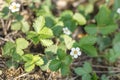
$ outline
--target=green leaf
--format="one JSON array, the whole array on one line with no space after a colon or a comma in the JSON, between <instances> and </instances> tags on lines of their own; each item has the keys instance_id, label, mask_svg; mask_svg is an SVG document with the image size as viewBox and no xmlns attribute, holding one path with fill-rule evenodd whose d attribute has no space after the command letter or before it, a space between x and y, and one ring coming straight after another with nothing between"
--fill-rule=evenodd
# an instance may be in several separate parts
<instances>
[{"instance_id":1,"label":"green leaf","mask_svg":"<svg viewBox=\"0 0 120 80\"><path fill-rule=\"evenodd\" d=\"M69 54L68 56L65 56L65 57L62 61L64 64L69 66L72 62L72 58Z\"/></svg>"},{"instance_id":2,"label":"green leaf","mask_svg":"<svg viewBox=\"0 0 120 80\"><path fill-rule=\"evenodd\" d=\"M102 75L101 80L109 80L109 79L106 75Z\"/></svg>"},{"instance_id":3,"label":"green leaf","mask_svg":"<svg viewBox=\"0 0 120 80\"><path fill-rule=\"evenodd\" d=\"M116 11L119 7L120 9L120 4L119 6L120 0L114 0L114 11Z\"/></svg>"},{"instance_id":4,"label":"green leaf","mask_svg":"<svg viewBox=\"0 0 120 80\"><path fill-rule=\"evenodd\" d=\"M119 53L120 53L120 42L118 43L113 45L113 48L116 54L119 54L119 57L120 55Z\"/></svg>"},{"instance_id":5,"label":"green leaf","mask_svg":"<svg viewBox=\"0 0 120 80\"><path fill-rule=\"evenodd\" d=\"M84 16L83 15L79 13L75 13L73 17L73 19L77 21L79 25L85 25L87 21L86 20Z\"/></svg>"},{"instance_id":6,"label":"green leaf","mask_svg":"<svg viewBox=\"0 0 120 80\"><path fill-rule=\"evenodd\" d=\"M55 71L59 70L59 69L61 66L61 62L59 60L55 59L53 60L52 60L49 66L50 70Z\"/></svg>"},{"instance_id":7,"label":"green leaf","mask_svg":"<svg viewBox=\"0 0 120 80\"><path fill-rule=\"evenodd\" d=\"M49 39L41 39L40 41L43 46L51 46L53 43L53 41Z\"/></svg>"},{"instance_id":8,"label":"green leaf","mask_svg":"<svg viewBox=\"0 0 120 80\"><path fill-rule=\"evenodd\" d=\"M65 10L67 11L62 12L60 16L61 18L61 20L66 21L64 20L72 19L73 13L73 12L69 10Z\"/></svg>"},{"instance_id":9,"label":"green leaf","mask_svg":"<svg viewBox=\"0 0 120 80\"><path fill-rule=\"evenodd\" d=\"M79 42L80 45L94 45L96 42L97 38L94 36L87 35L87 36L82 37Z\"/></svg>"},{"instance_id":10,"label":"green leaf","mask_svg":"<svg viewBox=\"0 0 120 80\"><path fill-rule=\"evenodd\" d=\"M2 52L4 56L8 56L12 54L12 52L11 54L13 47L14 49L16 45L13 43L8 41L7 43L6 41L6 43L2 49Z\"/></svg>"},{"instance_id":11,"label":"green leaf","mask_svg":"<svg viewBox=\"0 0 120 80\"><path fill-rule=\"evenodd\" d=\"M21 55L21 57L24 53L22 49L18 48L16 50L17 54Z\"/></svg>"},{"instance_id":12,"label":"green leaf","mask_svg":"<svg viewBox=\"0 0 120 80\"><path fill-rule=\"evenodd\" d=\"M76 74L81 76L87 74L87 72L83 69L85 68L77 67L79 68L75 68L74 70Z\"/></svg>"},{"instance_id":13,"label":"green leaf","mask_svg":"<svg viewBox=\"0 0 120 80\"><path fill-rule=\"evenodd\" d=\"M13 30L22 30L23 33L24 31L24 33L29 31L30 26L29 25L27 21L23 20L19 21L17 21L12 23L11 28Z\"/></svg>"},{"instance_id":14,"label":"green leaf","mask_svg":"<svg viewBox=\"0 0 120 80\"><path fill-rule=\"evenodd\" d=\"M118 27L116 24L110 24L112 25L107 25L103 27L98 27L98 30L101 34L106 35L111 33L115 31Z\"/></svg>"},{"instance_id":15,"label":"green leaf","mask_svg":"<svg viewBox=\"0 0 120 80\"><path fill-rule=\"evenodd\" d=\"M43 65L39 67L43 70L41 71L47 71L49 68L50 61L47 61L49 62L44 65Z\"/></svg>"},{"instance_id":16,"label":"green leaf","mask_svg":"<svg viewBox=\"0 0 120 80\"><path fill-rule=\"evenodd\" d=\"M117 55L116 54L113 49L110 49L109 52L106 53L105 57L108 61L112 63L116 61L119 56Z\"/></svg>"},{"instance_id":17,"label":"green leaf","mask_svg":"<svg viewBox=\"0 0 120 80\"><path fill-rule=\"evenodd\" d=\"M91 76L89 76L90 75L88 74L92 72L92 68L90 64L91 63L85 62L83 66L84 67L79 67L74 69L75 73L78 75L83 76L81 77L88 75L88 77L91 78ZM87 78L86 77L86 79L87 79ZM85 80L85 79L84 78L84 80Z\"/></svg>"},{"instance_id":18,"label":"green leaf","mask_svg":"<svg viewBox=\"0 0 120 80\"><path fill-rule=\"evenodd\" d=\"M31 54L24 54L26 55L22 55L24 56L22 57L24 61L30 62L28 61L33 61L33 55Z\"/></svg>"},{"instance_id":19,"label":"green leaf","mask_svg":"<svg viewBox=\"0 0 120 80\"><path fill-rule=\"evenodd\" d=\"M35 55L33 59L33 60L38 67L39 65L39 67L44 64L44 62L42 58L38 55Z\"/></svg>"},{"instance_id":20,"label":"green leaf","mask_svg":"<svg viewBox=\"0 0 120 80\"><path fill-rule=\"evenodd\" d=\"M66 35L64 35L62 36L65 42L65 46L66 44L67 49L71 49L75 41L73 40L72 39L72 38Z\"/></svg>"},{"instance_id":21,"label":"green leaf","mask_svg":"<svg viewBox=\"0 0 120 80\"><path fill-rule=\"evenodd\" d=\"M113 21L111 17L113 17L111 15L111 11L107 8L109 7L103 6L102 6L99 11L97 15L96 14L96 19L97 23L99 26L103 26L113 23L112 21Z\"/></svg>"},{"instance_id":22,"label":"green leaf","mask_svg":"<svg viewBox=\"0 0 120 80\"><path fill-rule=\"evenodd\" d=\"M27 32L29 31L30 26L27 21L23 20L21 21L22 25L22 32L26 33Z\"/></svg>"},{"instance_id":23,"label":"green leaf","mask_svg":"<svg viewBox=\"0 0 120 80\"><path fill-rule=\"evenodd\" d=\"M35 32L31 31L27 33L27 39L30 39L34 44L38 44L40 40L39 37L39 35Z\"/></svg>"},{"instance_id":24,"label":"green leaf","mask_svg":"<svg viewBox=\"0 0 120 80\"><path fill-rule=\"evenodd\" d=\"M91 75L90 74L86 74L82 76L82 80L91 80Z\"/></svg>"},{"instance_id":25,"label":"green leaf","mask_svg":"<svg viewBox=\"0 0 120 80\"><path fill-rule=\"evenodd\" d=\"M98 37L97 39L97 43L100 51L102 51L108 47L111 46L111 42L112 42L110 37L106 36L101 36L103 37Z\"/></svg>"},{"instance_id":26,"label":"green leaf","mask_svg":"<svg viewBox=\"0 0 120 80\"><path fill-rule=\"evenodd\" d=\"M18 38L16 41L17 49L23 49L27 48L29 44L28 41L23 38Z\"/></svg>"},{"instance_id":27,"label":"green leaf","mask_svg":"<svg viewBox=\"0 0 120 80\"><path fill-rule=\"evenodd\" d=\"M25 65L25 71L28 72L32 71L34 69L35 65L33 62L29 62L25 63L24 67Z\"/></svg>"},{"instance_id":28,"label":"green leaf","mask_svg":"<svg viewBox=\"0 0 120 80\"><path fill-rule=\"evenodd\" d=\"M98 34L97 27L95 24L89 24L91 25L87 25L85 28L85 30L88 34L92 35L96 35L97 32Z\"/></svg>"},{"instance_id":29,"label":"green leaf","mask_svg":"<svg viewBox=\"0 0 120 80\"><path fill-rule=\"evenodd\" d=\"M94 72L93 74L92 72L92 79L90 80L98 80L99 79L98 75Z\"/></svg>"},{"instance_id":30,"label":"green leaf","mask_svg":"<svg viewBox=\"0 0 120 80\"><path fill-rule=\"evenodd\" d=\"M100 34L106 35L111 33L115 31L118 27L116 24L111 24L104 26L97 26L93 24L86 26L85 29L86 32L91 35L95 35L99 33Z\"/></svg>"},{"instance_id":31,"label":"green leaf","mask_svg":"<svg viewBox=\"0 0 120 80\"><path fill-rule=\"evenodd\" d=\"M113 40L113 45L119 43L120 41L120 33L116 33L118 34L115 34L115 38Z\"/></svg>"},{"instance_id":32,"label":"green leaf","mask_svg":"<svg viewBox=\"0 0 120 80\"><path fill-rule=\"evenodd\" d=\"M92 68L90 63L86 62L85 62L83 66L83 68L88 72L86 73L91 73L92 72Z\"/></svg>"},{"instance_id":33,"label":"green leaf","mask_svg":"<svg viewBox=\"0 0 120 80\"><path fill-rule=\"evenodd\" d=\"M58 49L57 54L59 59L62 60L66 57L66 55L65 51L64 51L60 49Z\"/></svg>"},{"instance_id":34,"label":"green leaf","mask_svg":"<svg viewBox=\"0 0 120 80\"><path fill-rule=\"evenodd\" d=\"M39 37L40 39L51 38L53 37L53 33L51 29L46 27L44 27L39 33Z\"/></svg>"},{"instance_id":35,"label":"green leaf","mask_svg":"<svg viewBox=\"0 0 120 80\"><path fill-rule=\"evenodd\" d=\"M49 27L50 28L54 26L55 24L55 20L53 16L45 16L45 22L46 20L45 26Z\"/></svg>"},{"instance_id":36,"label":"green leaf","mask_svg":"<svg viewBox=\"0 0 120 80\"><path fill-rule=\"evenodd\" d=\"M23 27L22 26L21 22L20 22L16 21L18 22L13 22L11 25L11 29L14 30L19 30Z\"/></svg>"},{"instance_id":37,"label":"green leaf","mask_svg":"<svg viewBox=\"0 0 120 80\"><path fill-rule=\"evenodd\" d=\"M22 59L21 55L20 55L17 53L16 52L15 48L14 51L12 53L12 57L13 61L18 62L20 62Z\"/></svg>"},{"instance_id":38,"label":"green leaf","mask_svg":"<svg viewBox=\"0 0 120 80\"><path fill-rule=\"evenodd\" d=\"M90 45L84 45L79 48L82 48L84 52L88 55L92 57L94 57L98 56L97 50L94 46Z\"/></svg>"},{"instance_id":39,"label":"green leaf","mask_svg":"<svg viewBox=\"0 0 120 80\"><path fill-rule=\"evenodd\" d=\"M38 34L43 27L44 27L45 23L45 18L43 16L39 16L35 21L33 25L34 30L35 30Z\"/></svg>"},{"instance_id":40,"label":"green leaf","mask_svg":"<svg viewBox=\"0 0 120 80\"><path fill-rule=\"evenodd\" d=\"M68 75L70 72L69 66L63 65L61 67L61 72L63 76Z\"/></svg>"},{"instance_id":41,"label":"green leaf","mask_svg":"<svg viewBox=\"0 0 120 80\"><path fill-rule=\"evenodd\" d=\"M72 32L74 32L77 27L77 25L76 21L72 19L68 19L68 20L63 21L65 27L69 27L67 28Z\"/></svg>"},{"instance_id":42,"label":"green leaf","mask_svg":"<svg viewBox=\"0 0 120 80\"><path fill-rule=\"evenodd\" d=\"M58 35L59 37L61 33L62 35L62 29L64 25L63 22L57 22L57 24L52 27L52 28L54 35L58 37Z\"/></svg>"},{"instance_id":43,"label":"green leaf","mask_svg":"<svg viewBox=\"0 0 120 80\"><path fill-rule=\"evenodd\" d=\"M18 63L13 61L11 58L10 60L6 61L6 65L9 69L12 68L18 68Z\"/></svg>"},{"instance_id":44,"label":"green leaf","mask_svg":"<svg viewBox=\"0 0 120 80\"><path fill-rule=\"evenodd\" d=\"M50 45L52 46L48 46L45 50L45 53L49 53L50 52L54 54L57 53L58 46L56 45Z\"/></svg>"}]
</instances>

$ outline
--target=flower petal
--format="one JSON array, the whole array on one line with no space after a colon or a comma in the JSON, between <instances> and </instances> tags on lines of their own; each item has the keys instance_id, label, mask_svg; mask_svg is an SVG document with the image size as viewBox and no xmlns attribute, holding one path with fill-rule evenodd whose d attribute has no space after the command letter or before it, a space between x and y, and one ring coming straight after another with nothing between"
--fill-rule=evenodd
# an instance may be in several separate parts
<instances>
[{"instance_id":1,"label":"flower petal","mask_svg":"<svg viewBox=\"0 0 120 80\"><path fill-rule=\"evenodd\" d=\"M74 58L78 58L78 55L74 55Z\"/></svg>"},{"instance_id":2,"label":"flower petal","mask_svg":"<svg viewBox=\"0 0 120 80\"><path fill-rule=\"evenodd\" d=\"M16 5L16 2L12 2L11 5L14 6Z\"/></svg>"},{"instance_id":3,"label":"flower petal","mask_svg":"<svg viewBox=\"0 0 120 80\"><path fill-rule=\"evenodd\" d=\"M16 8L15 10L16 12L20 10L20 8Z\"/></svg>"},{"instance_id":4,"label":"flower petal","mask_svg":"<svg viewBox=\"0 0 120 80\"><path fill-rule=\"evenodd\" d=\"M78 53L79 57L81 54L80 50Z\"/></svg>"},{"instance_id":5,"label":"flower petal","mask_svg":"<svg viewBox=\"0 0 120 80\"><path fill-rule=\"evenodd\" d=\"M80 48L78 47L75 49L78 51L80 51Z\"/></svg>"},{"instance_id":6,"label":"flower petal","mask_svg":"<svg viewBox=\"0 0 120 80\"><path fill-rule=\"evenodd\" d=\"M75 48L72 48L71 51L75 51Z\"/></svg>"},{"instance_id":7,"label":"flower petal","mask_svg":"<svg viewBox=\"0 0 120 80\"><path fill-rule=\"evenodd\" d=\"M18 3L15 5L18 7L20 7L20 4Z\"/></svg>"},{"instance_id":8,"label":"flower petal","mask_svg":"<svg viewBox=\"0 0 120 80\"><path fill-rule=\"evenodd\" d=\"M11 12L16 12L16 10L12 9L11 8Z\"/></svg>"},{"instance_id":9,"label":"flower petal","mask_svg":"<svg viewBox=\"0 0 120 80\"><path fill-rule=\"evenodd\" d=\"M70 54L72 56L75 54L71 51Z\"/></svg>"},{"instance_id":10,"label":"flower petal","mask_svg":"<svg viewBox=\"0 0 120 80\"><path fill-rule=\"evenodd\" d=\"M9 8L10 10L14 7L10 5Z\"/></svg>"}]
</instances>

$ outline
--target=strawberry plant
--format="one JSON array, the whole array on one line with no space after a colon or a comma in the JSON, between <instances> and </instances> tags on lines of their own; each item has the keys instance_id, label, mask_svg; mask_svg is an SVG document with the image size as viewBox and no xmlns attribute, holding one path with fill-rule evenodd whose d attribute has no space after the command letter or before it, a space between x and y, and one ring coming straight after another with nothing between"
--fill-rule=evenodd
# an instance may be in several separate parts
<instances>
[{"instance_id":1,"label":"strawberry plant","mask_svg":"<svg viewBox=\"0 0 120 80\"><path fill-rule=\"evenodd\" d=\"M116 65L119 60L120 56L120 29L119 31L120 22L119 24L120 18L120 0L112 0L113 2L109 0L102 1L105 3L99 3L100 1L95 0L91 0L85 1L85 4L81 4L81 2L75 0L39 0L19 1L5 0L3 7L0 11L0 48L1 53L0 56L5 59L5 63L8 70L12 68L17 70L22 67L23 73L32 74L37 72L41 72L43 76L47 74L49 75L49 79L53 79L50 77L60 73L60 79L67 78L65 79L86 80L119 80L118 74L120 73L118 65ZM17 78L21 78L20 74ZM60 7L54 7L58 5ZM16 77L12 77L16 80ZM27 75L22 75L22 77L25 76ZM76 2L80 4L79 6ZM36 80L41 79L37 78ZM64 9L62 9L63 7L64 5ZM4 79L7 80L8 78Z\"/></svg>"}]
</instances>

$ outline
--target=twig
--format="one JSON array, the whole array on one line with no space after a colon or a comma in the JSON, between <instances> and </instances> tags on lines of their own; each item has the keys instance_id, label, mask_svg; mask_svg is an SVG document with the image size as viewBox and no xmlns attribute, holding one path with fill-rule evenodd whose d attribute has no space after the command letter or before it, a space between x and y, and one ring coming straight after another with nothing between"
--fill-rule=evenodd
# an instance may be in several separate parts
<instances>
[{"instance_id":1,"label":"twig","mask_svg":"<svg viewBox=\"0 0 120 80\"><path fill-rule=\"evenodd\" d=\"M104 73L120 73L120 71L94 71L94 72L103 74Z\"/></svg>"},{"instance_id":2,"label":"twig","mask_svg":"<svg viewBox=\"0 0 120 80\"><path fill-rule=\"evenodd\" d=\"M18 80L17 79L25 76L29 74L30 73L26 73L19 75L19 76L14 78L14 80Z\"/></svg>"},{"instance_id":3,"label":"twig","mask_svg":"<svg viewBox=\"0 0 120 80\"><path fill-rule=\"evenodd\" d=\"M6 41L10 41L7 39L3 39L5 38L0 37L0 40Z\"/></svg>"},{"instance_id":4,"label":"twig","mask_svg":"<svg viewBox=\"0 0 120 80\"><path fill-rule=\"evenodd\" d=\"M12 20L9 20L7 27L7 31L8 30L11 24Z\"/></svg>"},{"instance_id":5,"label":"twig","mask_svg":"<svg viewBox=\"0 0 120 80\"><path fill-rule=\"evenodd\" d=\"M115 67L111 66L113 67L106 66L96 65L92 65L92 67L96 67L103 68L109 68L116 69L120 69L120 67Z\"/></svg>"},{"instance_id":6,"label":"twig","mask_svg":"<svg viewBox=\"0 0 120 80\"><path fill-rule=\"evenodd\" d=\"M0 19L1 21L4 34L5 35L7 35L7 32L5 28L5 24L3 19Z\"/></svg>"},{"instance_id":7,"label":"twig","mask_svg":"<svg viewBox=\"0 0 120 80\"><path fill-rule=\"evenodd\" d=\"M120 72L119 74L113 74L107 77L109 78L115 76L120 76Z\"/></svg>"},{"instance_id":8,"label":"twig","mask_svg":"<svg viewBox=\"0 0 120 80\"><path fill-rule=\"evenodd\" d=\"M48 80L52 80L51 76L52 76L53 73L51 72L48 78Z\"/></svg>"}]
</instances>

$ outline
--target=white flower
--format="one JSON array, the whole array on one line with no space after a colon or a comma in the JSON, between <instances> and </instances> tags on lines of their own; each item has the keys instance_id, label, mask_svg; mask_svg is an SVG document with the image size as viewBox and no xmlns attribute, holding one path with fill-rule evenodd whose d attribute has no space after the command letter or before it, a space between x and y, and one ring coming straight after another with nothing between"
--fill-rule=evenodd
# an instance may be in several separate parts
<instances>
[{"instance_id":1,"label":"white flower","mask_svg":"<svg viewBox=\"0 0 120 80\"><path fill-rule=\"evenodd\" d=\"M10 6L9 5L9 9L12 11L10 12L18 12L20 9L20 4L15 2L12 2Z\"/></svg>"},{"instance_id":2,"label":"white flower","mask_svg":"<svg viewBox=\"0 0 120 80\"><path fill-rule=\"evenodd\" d=\"M80 48L76 47L77 48L72 48L70 54L72 56L75 58L79 58L77 57L81 55L81 53Z\"/></svg>"},{"instance_id":3,"label":"white flower","mask_svg":"<svg viewBox=\"0 0 120 80\"><path fill-rule=\"evenodd\" d=\"M118 8L117 11L118 14L120 14L120 8Z\"/></svg>"},{"instance_id":4,"label":"white flower","mask_svg":"<svg viewBox=\"0 0 120 80\"><path fill-rule=\"evenodd\" d=\"M63 29L63 33L67 34L68 35L72 34L71 33L71 31L66 27L64 28Z\"/></svg>"}]
</instances>

